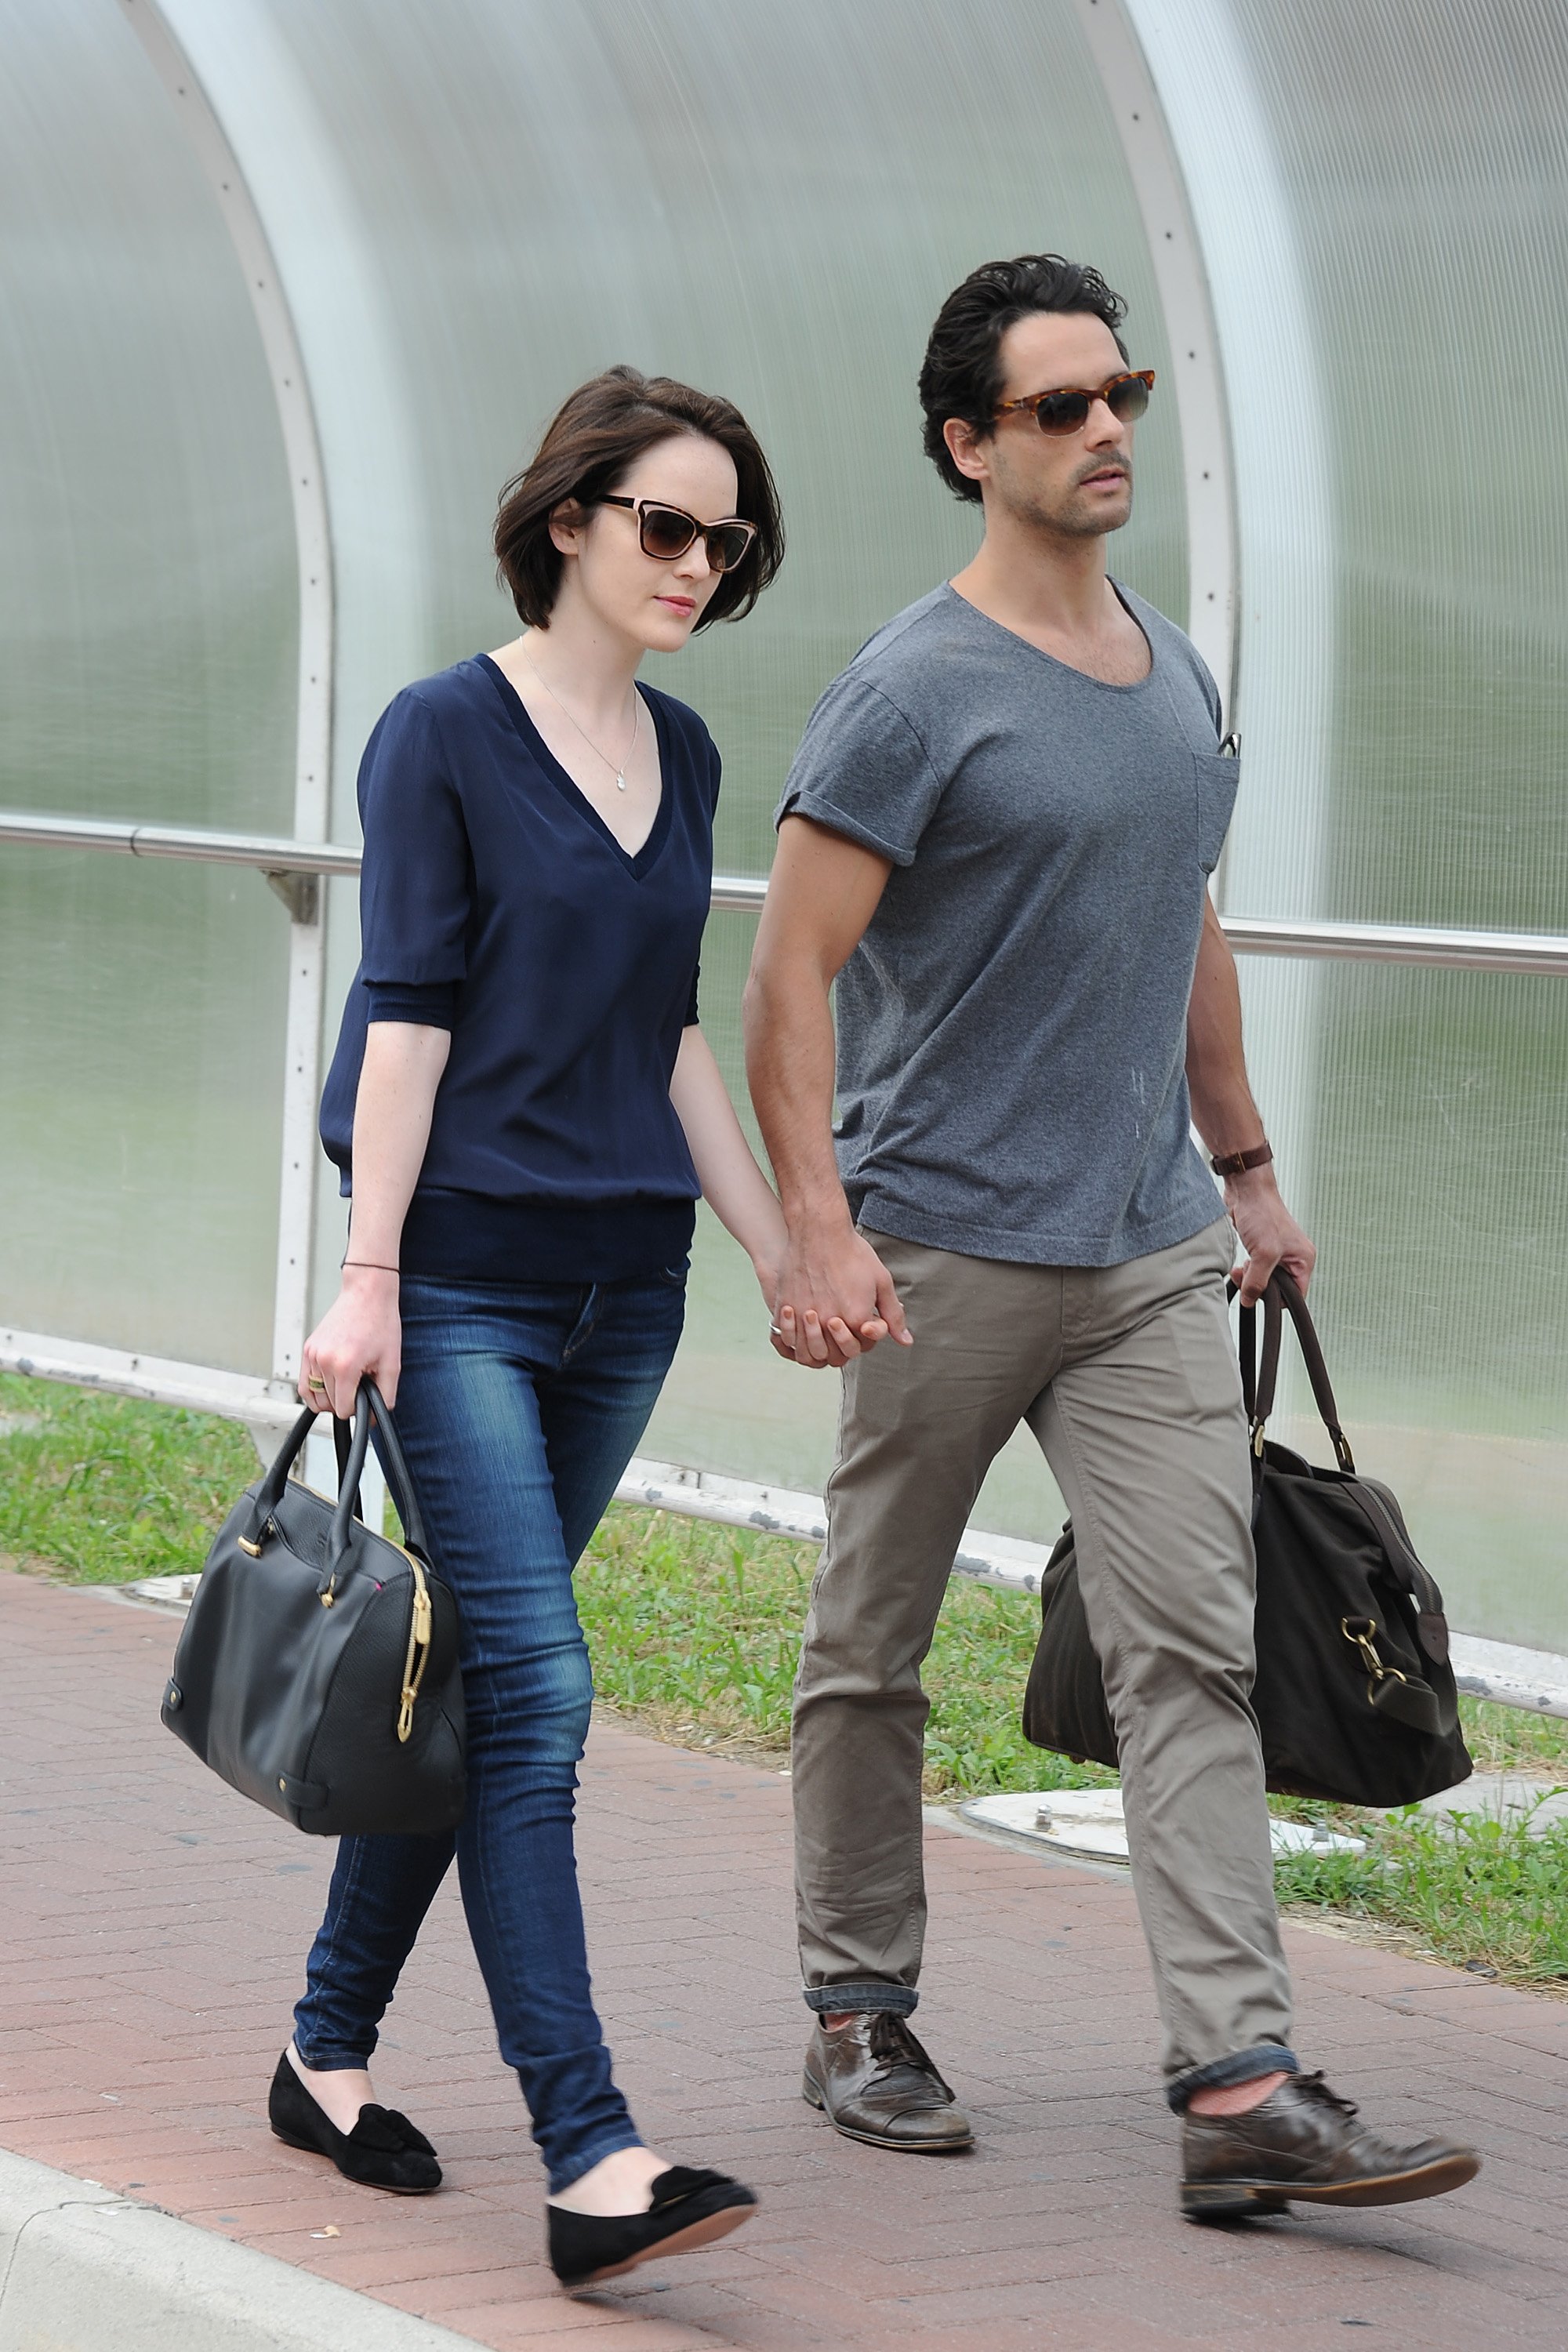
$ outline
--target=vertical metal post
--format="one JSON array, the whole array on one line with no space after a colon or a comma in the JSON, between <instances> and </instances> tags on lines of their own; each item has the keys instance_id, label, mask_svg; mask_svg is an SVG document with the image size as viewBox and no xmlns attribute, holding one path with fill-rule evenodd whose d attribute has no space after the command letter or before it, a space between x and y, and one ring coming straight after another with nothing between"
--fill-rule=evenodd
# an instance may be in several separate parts
<instances>
[{"instance_id":1,"label":"vertical metal post","mask_svg":"<svg viewBox=\"0 0 1568 2352\"><path fill-rule=\"evenodd\" d=\"M1145 231L1174 367L1185 499L1189 575L1187 630L1216 681L1226 715L1232 710L1237 664L1238 541L1226 385L1206 268L1178 156L1137 30L1121 0L1075 0L1077 14L1110 106Z\"/></svg>"},{"instance_id":2,"label":"vertical metal post","mask_svg":"<svg viewBox=\"0 0 1568 2352\"><path fill-rule=\"evenodd\" d=\"M1182 417L1193 578L1191 630L1220 677L1220 649L1203 633L1221 597L1201 570L1223 551L1217 509L1205 528L1203 502L1225 478L1237 604L1246 611L1241 683L1232 667L1226 715L1247 736L1242 799L1226 846L1215 898L1274 920L1321 914L1334 655L1334 516L1320 359L1299 234L1274 131L1234 0L1073 0L1110 98L1131 171L1167 314ZM1312 1223L1319 1129L1322 972L1313 964L1268 964L1247 974L1243 991L1251 1067L1287 1196L1297 1214ZM1222 436L1223 478L1201 451L1205 418Z\"/></svg>"},{"instance_id":3,"label":"vertical metal post","mask_svg":"<svg viewBox=\"0 0 1568 2352\"><path fill-rule=\"evenodd\" d=\"M334 604L330 518L321 444L300 344L264 223L226 131L157 0L118 0L121 10L181 117L186 135L212 189L241 268L267 361L289 476L299 569L300 645L293 835L300 841L324 841L329 828L334 633ZM279 1225L271 1373L289 1383L297 1377L307 1324L319 1161L315 1127L321 1068L325 889L314 882L289 891L290 921Z\"/></svg>"}]
</instances>

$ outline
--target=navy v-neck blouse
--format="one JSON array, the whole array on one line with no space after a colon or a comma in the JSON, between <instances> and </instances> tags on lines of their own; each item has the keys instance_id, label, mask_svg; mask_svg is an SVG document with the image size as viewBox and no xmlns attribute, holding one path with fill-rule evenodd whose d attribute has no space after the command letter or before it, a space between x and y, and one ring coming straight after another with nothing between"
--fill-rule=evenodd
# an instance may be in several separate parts
<instances>
[{"instance_id":1,"label":"navy v-neck blouse","mask_svg":"<svg viewBox=\"0 0 1568 2352\"><path fill-rule=\"evenodd\" d=\"M373 731L360 771L362 956L322 1098L321 1137L351 1193L353 1120L368 1023L399 1021L449 1029L451 1050L436 1097L428 1148L403 1233L402 1264L409 1274L458 1281L615 1281L677 1265L690 1244L700 1186L668 1089L683 1027L697 1019L697 958L710 899L720 756L698 714L664 693L641 688L658 737L663 792L650 836L635 856L627 854L547 748L503 673L481 654L399 693Z\"/></svg>"}]
</instances>

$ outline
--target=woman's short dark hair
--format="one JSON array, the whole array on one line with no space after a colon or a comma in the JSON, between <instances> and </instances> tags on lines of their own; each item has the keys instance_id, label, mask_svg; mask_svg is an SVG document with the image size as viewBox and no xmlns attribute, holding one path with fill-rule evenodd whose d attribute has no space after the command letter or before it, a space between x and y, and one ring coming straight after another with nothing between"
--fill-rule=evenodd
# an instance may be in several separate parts
<instances>
[{"instance_id":1,"label":"woman's short dark hair","mask_svg":"<svg viewBox=\"0 0 1568 2352\"><path fill-rule=\"evenodd\" d=\"M525 625L545 629L560 590L564 559L549 534L550 517L566 503L590 508L604 495L616 490L637 458L658 443L688 434L712 440L731 454L738 478L736 515L757 525L757 536L739 567L722 574L696 626L744 616L776 574L785 548L777 491L763 452L738 408L727 400L665 377L649 378L624 363L614 366L574 390L554 415L529 465L507 483L500 494L494 535L499 581L508 589Z\"/></svg>"},{"instance_id":2,"label":"woman's short dark hair","mask_svg":"<svg viewBox=\"0 0 1568 2352\"><path fill-rule=\"evenodd\" d=\"M1100 319L1110 331L1125 361L1129 355L1119 331L1128 306L1094 268L1047 253L985 264L974 270L944 301L932 329L918 382L924 418L924 448L945 482L959 499L980 503L980 486L958 471L943 437L942 426L949 418L963 419L982 438L992 430L1004 381L998 349L1004 334L1019 320L1037 312L1086 313Z\"/></svg>"}]
</instances>

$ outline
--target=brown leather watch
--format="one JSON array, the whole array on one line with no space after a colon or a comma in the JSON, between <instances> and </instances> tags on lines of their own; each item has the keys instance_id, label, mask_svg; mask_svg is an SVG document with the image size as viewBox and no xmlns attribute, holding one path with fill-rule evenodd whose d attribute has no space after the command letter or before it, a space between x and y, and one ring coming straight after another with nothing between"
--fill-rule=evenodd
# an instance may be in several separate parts
<instances>
[{"instance_id":1,"label":"brown leather watch","mask_svg":"<svg viewBox=\"0 0 1568 2352\"><path fill-rule=\"evenodd\" d=\"M1260 1144L1247 1150L1211 1158L1210 1165L1215 1174L1226 1178L1270 1164L1274 1157L1271 1145L1266 1140Z\"/></svg>"}]
</instances>

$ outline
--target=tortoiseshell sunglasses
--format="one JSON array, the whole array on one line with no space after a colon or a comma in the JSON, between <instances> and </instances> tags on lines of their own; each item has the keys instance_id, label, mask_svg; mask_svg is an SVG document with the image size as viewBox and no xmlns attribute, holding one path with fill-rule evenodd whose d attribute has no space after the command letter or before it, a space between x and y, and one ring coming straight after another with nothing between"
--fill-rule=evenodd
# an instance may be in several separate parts
<instances>
[{"instance_id":1,"label":"tortoiseshell sunglasses","mask_svg":"<svg viewBox=\"0 0 1568 2352\"><path fill-rule=\"evenodd\" d=\"M606 493L597 503L630 509L637 519L641 551L658 561L674 561L688 551L700 535L703 538L708 563L712 571L721 574L731 571L744 559L758 533L756 525L738 519L729 519L704 525L686 511L663 502Z\"/></svg>"},{"instance_id":2,"label":"tortoiseshell sunglasses","mask_svg":"<svg viewBox=\"0 0 1568 2352\"><path fill-rule=\"evenodd\" d=\"M1144 415L1155 377L1153 370L1116 374L1097 390L1063 387L1003 403L994 413L997 419L1012 412L1032 409L1040 430L1047 435L1068 435L1083 429L1095 402L1104 401L1118 423L1131 423Z\"/></svg>"}]
</instances>

